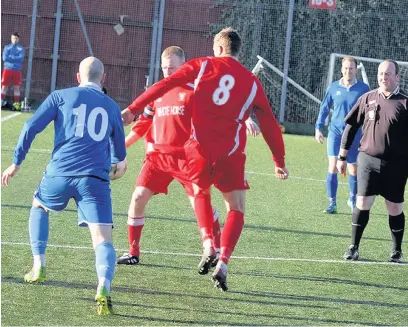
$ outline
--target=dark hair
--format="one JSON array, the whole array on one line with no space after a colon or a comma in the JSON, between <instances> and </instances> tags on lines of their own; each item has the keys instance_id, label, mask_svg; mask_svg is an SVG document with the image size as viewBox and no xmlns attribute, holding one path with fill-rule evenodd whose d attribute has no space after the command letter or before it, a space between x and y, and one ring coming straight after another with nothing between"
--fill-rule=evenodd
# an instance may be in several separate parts
<instances>
[{"instance_id":1,"label":"dark hair","mask_svg":"<svg viewBox=\"0 0 408 327\"><path fill-rule=\"evenodd\" d=\"M18 32L14 32L13 34L12 32L12 36L16 36L16 37L20 38L20 36Z\"/></svg>"},{"instance_id":2,"label":"dark hair","mask_svg":"<svg viewBox=\"0 0 408 327\"><path fill-rule=\"evenodd\" d=\"M394 60L390 59L383 60L386 62L390 62L394 64L395 68L395 73L396 75L399 74L399 70L400 71L398 63Z\"/></svg>"}]
</instances>

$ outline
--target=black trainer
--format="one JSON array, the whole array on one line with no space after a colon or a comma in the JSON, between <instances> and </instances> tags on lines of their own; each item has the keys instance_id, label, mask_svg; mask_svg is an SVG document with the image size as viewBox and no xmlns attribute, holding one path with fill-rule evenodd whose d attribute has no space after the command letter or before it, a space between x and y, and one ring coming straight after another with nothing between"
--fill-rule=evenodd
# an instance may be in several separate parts
<instances>
[{"instance_id":1,"label":"black trainer","mask_svg":"<svg viewBox=\"0 0 408 327\"><path fill-rule=\"evenodd\" d=\"M216 258L216 256L214 248L211 247L211 248L204 249L202 257L200 262L198 266L198 273L201 275L209 274L208 273L212 263Z\"/></svg>"},{"instance_id":2,"label":"black trainer","mask_svg":"<svg viewBox=\"0 0 408 327\"><path fill-rule=\"evenodd\" d=\"M390 256L390 262L401 263L403 262L403 255L401 251L399 251L393 250Z\"/></svg>"},{"instance_id":3,"label":"black trainer","mask_svg":"<svg viewBox=\"0 0 408 327\"><path fill-rule=\"evenodd\" d=\"M359 251L358 247L352 244L351 246L350 244L348 251L345 252L344 257L345 260L358 260L359 258Z\"/></svg>"},{"instance_id":4,"label":"black trainer","mask_svg":"<svg viewBox=\"0 0 408 327\"><path fill-rule=\"evenodd\" d=\"M211 263L210 267L212 268L216 267L217 264L219 260L220 253L218 252L216 252L216 254L215 258Z\"/></svg>"},{"instance_id":5,"label":"black trainer","mask_svg":"<svg viewBox=\"0 0 408 327\"><path fill-rule=\"evenodd\" d=\"M212 279L214 283L214 287L219 289L223 292L227 291L228 289L227 282L226 278L228 277L224 273L221 268L217 268L212 275Z\"/></svg>"},{"instance_id":6,"label":"black trainer","mask_svg":"<svg viewBox=\"0 0 408 327\"><path fill-rule=\"evenodd\" d=\"M138 256L134 256L128 253L124 253L123 255L117 258L117 264L131 265L135 265L139 264L139 258Z\"/></svg>"}]
</instances>

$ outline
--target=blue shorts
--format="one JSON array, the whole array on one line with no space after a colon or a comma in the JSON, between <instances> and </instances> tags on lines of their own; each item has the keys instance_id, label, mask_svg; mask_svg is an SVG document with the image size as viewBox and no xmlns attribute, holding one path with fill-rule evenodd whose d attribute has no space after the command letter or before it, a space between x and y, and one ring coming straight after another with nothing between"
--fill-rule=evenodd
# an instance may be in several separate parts
<instances>
[{"instance_id":1,"label":"blue shorts","mask_svg":"<svg viewBox=\"0 0 408 327\"><path fill-rule=\"evenodd\" d=\"M40 184L34 194L34 198L40 202L43 207L51 211L61 211L66 208L70 199L73 198L77 204L78 212L78 226L87 226L90 224L113 225L113 220L110 184L109 182L98 178L89 176L77 177L51 176L44 174Z\"/></svg>"},{"instance_id":2,"label":"blue shorts","mask_svg":"<svg viewBox=\"0 0 408 327\"><path fill-rule=\"evenodd\" d=\"M341 140L342 135L333 132L329 130L327 138L327 156L330 157L337 157L339 153L340 150ZM347 163L350 164L356 164L357 162L357 157L359 152L358 150L360 142L361 137L361 133L358 133L355 138L352 145L349 150L347 156Z\"/></svg>"}]
</instances>

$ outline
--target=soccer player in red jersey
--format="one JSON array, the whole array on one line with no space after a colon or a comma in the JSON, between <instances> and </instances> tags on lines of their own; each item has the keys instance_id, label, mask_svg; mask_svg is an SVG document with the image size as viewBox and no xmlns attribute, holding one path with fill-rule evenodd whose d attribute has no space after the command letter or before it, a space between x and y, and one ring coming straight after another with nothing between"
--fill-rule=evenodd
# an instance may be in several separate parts
<instances>
[{"instance_id":1,"label":"soccer player in red jersey","mask_svg":"<svg viewBox=\"0 0 408 327\"><path fill-rule=\"evenodd\" d=\"M190 99L193 95L193 84L188 83L172 90L146 107L134 125L126 140L127 148L146 134L146 158L139 174L129 207L128 214L128 229L129 251L117 259L118 264L134 265L139 263L140 255L140 240L145 218L145 207L154 194L163 193L167 194L168 185L175 179L183 185L194 209L194 195L192 186L188 179L186 168L186 164L183 146L190 136L191 132L191 115L192 111ZM180 47L172 46L164 50L162 54L162 70L165 78L169 76L185 63L185 53ZM218 256L220 245L220 227L217 210L213 207L213 232L214 236L213 245ZM256 124L249 118L247 124L248 130L257 129Z\"/></svg>"},{"instance_id":2,"label":"soccer player in red jersey","mask_svg":"<svg viewBox=\"0 0 408 327\"><path fill-rule=\"evenodd\" d=\"M194 81L194 87L192 123L193 127L192 136L184 146L188 164L189 176L194 188L194 205L203 243L203 256L199 265L199 274L207 273L216 255L211 243L212 235L212 214L210 188L212 184L221 191L225 200L228 212L221 236L221 251L219 260L212 276L216 287L226 292L227 265L244 226L245 198L246 191L249 187L245 177L245 156L246 134L242 123L248 118L252 107L259 122L262 134L273 155L275 166L275 176L280 179L286 179L289 174L284 161L285 151L281 130L273 114L260 81L237 60L241 45L241 39L238 33L231 28L225 28L215 36L213 47L215 57L204 57L191 60L170 76L153 85L122 112L122 119L125 124L130 123L136 114L149 103L175 87Z\"/></svg>"}]
</instances>

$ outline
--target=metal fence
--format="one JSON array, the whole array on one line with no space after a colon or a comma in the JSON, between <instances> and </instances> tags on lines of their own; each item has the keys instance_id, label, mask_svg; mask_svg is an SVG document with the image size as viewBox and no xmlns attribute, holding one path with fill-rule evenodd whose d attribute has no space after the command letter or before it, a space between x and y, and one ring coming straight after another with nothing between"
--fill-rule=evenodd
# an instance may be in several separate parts
<instances>
[{"instance_id":1,"label":"metal fence","mask_svg":"<svg viewBox=\"0 0 408 327\"><path fill-rule=\"evenodd\" d=\"M310 4L329 4L337 1L301 0L251 0L241 1L219 0L107 0L102 1L82 0L2 0L2 47L9 42L9 35L16 30L21 33L21 42L26 48L27 57L23 66L24 86L23 91L31 101L42 101L52 90L76 85L76 74L79 62L92 53L105 63L107 77L105 85L110 95L124 108L148 85L160 78L160 54L163 49L171 45L181 46L185 51L188 59L212 54L212 35L222 27L233 26L242 34L244 43L241 60L251 70L258 61L258 54L278 70L280 74L264 65L258 76L264 84L276 115L284 122L313 124L317 114L318 103L292 84L287 82L286 93L282 96L283 73L315 98L321 99L327 86L331 53L343 53L356 56L382 59L389 58L401 61L408 61L408 39L405 34L408 29L408 20L403 10L408 4L408 0L384 0L338 1L335 10L311 9ZM340 78L339 59L336 60L333 78ZM375 81L375 65L368 69L369 79ZM405 69L403 79L408 79L408 74Z\"/></svg>"}]
</instances>

